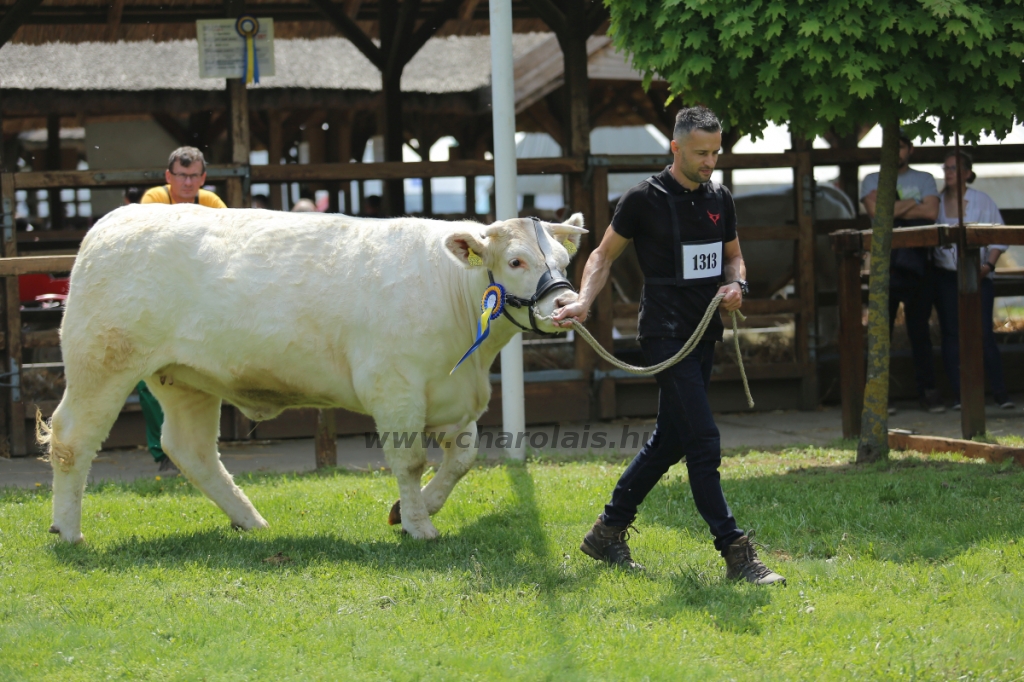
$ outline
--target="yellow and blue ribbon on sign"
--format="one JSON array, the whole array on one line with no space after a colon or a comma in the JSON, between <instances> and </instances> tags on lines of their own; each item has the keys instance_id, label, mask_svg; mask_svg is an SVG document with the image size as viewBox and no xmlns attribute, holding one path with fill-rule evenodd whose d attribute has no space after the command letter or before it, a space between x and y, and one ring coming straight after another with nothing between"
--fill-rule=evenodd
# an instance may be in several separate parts
<instances>
[{"instance_id":1,"label":"yellow and blue ribbon on sign","mask_svg":"<svg viewBox=\"0 0 1024 682\"><path fill-rule=\"evenodd\" d=\"M506 293L502 285L493 282L484 292L481 303L481 314L478 321L477 338L469 349L450 372L451 375L482 343L489 335L490 323L501 315L505 305Z\"/></svg>"},{"instance_id":2,"label":"yellow and blue ribbon on sign","mask_svg":"<svg viewBox=\"0 0 1024 682\"><path fill-rule=\"evenodd\" d=\"M236 31L244 40L244 68L242 81L246 84L253 83L259 83L259 68L255 45L255 39L259 31L259 21L251 15L243 15L236 20Z\"/></svg>"}]
</instances>

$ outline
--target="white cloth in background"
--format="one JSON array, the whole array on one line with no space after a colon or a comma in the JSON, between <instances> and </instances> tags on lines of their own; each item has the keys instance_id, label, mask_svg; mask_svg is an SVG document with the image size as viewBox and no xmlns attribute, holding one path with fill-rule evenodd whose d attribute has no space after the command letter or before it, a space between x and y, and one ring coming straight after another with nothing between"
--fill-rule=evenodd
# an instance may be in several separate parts
<instances>
[{"instance_id":1,"label":"white cloth in background","mask_svg":"<svg viewBox=\"0 0 1024 682\"><path fill-rule=\"evenodd\" d=\"M965 206L964 219L965 224L977 223L1001 225L1005 224L1000 212L994 201L986 193L968 187L963 197ZM952 271L957 271L957 252L955 246L934 248L934 264L939 268ZM937 224L958 225L960 220L955 216L947 216L945 212L945 203L940 195L940 205ZM1009 248L1005 245L995 244L980 248L982 263L986 261L989 249L997 249L1004 252ZM989 273L988 278L992 277L994 273Z\"/></svg>"}]
</instances>

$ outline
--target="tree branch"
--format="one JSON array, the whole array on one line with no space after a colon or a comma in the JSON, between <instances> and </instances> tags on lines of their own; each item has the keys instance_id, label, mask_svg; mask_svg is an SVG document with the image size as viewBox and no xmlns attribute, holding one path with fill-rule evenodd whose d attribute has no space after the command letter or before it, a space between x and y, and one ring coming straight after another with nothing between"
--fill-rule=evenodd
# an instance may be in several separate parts
<instances>
[{"instance_id":1,"label":"tree branch","mask_svg":"<svg viewBox=\"0 0 1024 682\"><path fill-rule=\"evenodd\" d=\"M382 52L348 15L342 6L329 0L311 0L311 3L321 11L341 34L353 43L356 48L382 72L385 67L385 59Z\"/></svg>"},{"instance_id":2,"label":"tree branch","mask_svg":"<svg viewBox=\"0 0 1024 682\"><path fill-rule=\"evenodd\" d=\"M7 43L41 3L43 0L18 0L13 6L9 6L2 19L0 19L0 47Z\"/></svg>"},{"instance_id":3,"label":"tree branch","mask_svg":"<svg viewBox=\"0 0 1024 682\"><path fill-rule=\"evenodd\" d=\"M528 3L537 14L557 35L561 36L567 33L569 29L565 14L556 6L552 0L528 0Z\"/></svg>"}]
</instances>

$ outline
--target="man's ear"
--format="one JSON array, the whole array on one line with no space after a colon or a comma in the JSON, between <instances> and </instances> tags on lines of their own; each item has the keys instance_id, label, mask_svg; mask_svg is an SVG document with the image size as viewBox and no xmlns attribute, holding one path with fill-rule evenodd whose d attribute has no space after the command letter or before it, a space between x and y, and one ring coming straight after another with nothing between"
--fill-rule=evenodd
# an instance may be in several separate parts
<instances>
[{"instance_id":1,"label":"man's ear","mask_svg":"<svg viewBox=\"0 0 1024 682\"><path fill-rule=\"evenodd\" d=\"M480 236L469 232L458 232L448 236L445 240L445 247L464 267L477 267L482 266L488 261L488 241L483 240Z\"/></svg>"},{"instance_id":2,"label":"man's ear","mask_svg":"<svg viewBox=\"0 0 1024 682\"><path fill-rule=\"evenodd\" d=\"M572 257L578 250L582 235L587 233L587 230L583 228L584 221L582 213L575 213L568 220L563 223L548 224L547 228L554 239L562 244Z\"/></svg>"}]
</instances>

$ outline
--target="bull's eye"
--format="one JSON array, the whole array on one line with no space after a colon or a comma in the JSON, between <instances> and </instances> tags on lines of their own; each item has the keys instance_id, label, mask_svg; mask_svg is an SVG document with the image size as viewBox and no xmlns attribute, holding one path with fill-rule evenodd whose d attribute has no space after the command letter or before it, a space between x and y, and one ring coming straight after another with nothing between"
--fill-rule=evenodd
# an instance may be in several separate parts
<instances>
[{"instance_id":1,"label":"bull's eye","mask_svg":"<svg viewBox=\"0 0 1024 682\"><path fill-rule=\"evenodd\" d=\"M509 261L509 266L513 268L517 268L521 266L522 264L521 260L517 258L513 259Z\"/></svg>"}]
</instances>

